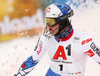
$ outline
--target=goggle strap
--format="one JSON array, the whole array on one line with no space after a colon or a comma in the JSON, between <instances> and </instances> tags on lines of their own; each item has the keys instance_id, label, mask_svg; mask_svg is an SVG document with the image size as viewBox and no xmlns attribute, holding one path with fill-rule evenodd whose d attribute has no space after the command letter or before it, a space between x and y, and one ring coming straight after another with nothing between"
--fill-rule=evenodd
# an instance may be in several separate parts
<instances>
[{"instance_id":1,"label":"goggle strap","mask_svg":"<svg viewBox=\"0 0 100 76\"><path fill-rule=\"evenodd\" d=\"M73 10L70 11L70 12L64 15L57 18L58 23L59 22L70 17L74 15Z\"/></svg>"}]
</instances>

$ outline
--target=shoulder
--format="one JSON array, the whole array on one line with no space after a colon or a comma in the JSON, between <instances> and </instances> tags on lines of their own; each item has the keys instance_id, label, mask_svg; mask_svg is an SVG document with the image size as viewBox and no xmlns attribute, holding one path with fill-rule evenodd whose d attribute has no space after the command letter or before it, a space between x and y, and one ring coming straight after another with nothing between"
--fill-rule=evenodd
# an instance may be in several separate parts
<instances>
[{"instance_id":1,"label":"shoulder","mask_svg":"<svg viewBox=\"0 0 100 76\"><path fill-rule=\"evenodd\" d=\"M89 34L83 31L82 31L75 29L74 30L74 36L81 38L86 37L90 37Z\"/></svg>"},{"instance_id":2,"label":"shoulder","mask_svg":"<svg viewBox=\"0 0 100 76\"><path fill-rule=\"evenodd\" d=\"M41 39L42 41L47 39L46 38L44 35L41 35L40 37L40 41Z\"/></svg>"},{"instance_id":3,"label":"shoulder","mask_svg":"<svg viewBox=\"0 0 100 76\"><path fill-rule=\"evenodd\" d=\"M77 36L83 36L81 35L86 34L86 32L78 30L79 29L74 29L74 34Z\"/></svg>"},{"instance_id":4,"label":"shoulder","mask_svg":"<svg viewBox=\"0 0 100 76\"><path fill-rule=\"evenodd\" d=\"M40 36L40 40L45 41L49 40L50 37L49 37L42 35Z\"/></svg>"},{"instance_id":5,"label":"shoulder","mask_svg":"<svg viewBox=\"0 0 100 76\"><path fill-rule=\"evenodd\" d=\"M77 30L73 31L76 32L74 34L74 38L78 38L80 40L80 44L83 45L86 43L88 43L92 41L92 39L89 34L83 31Z\"/></svg>"},{"instance_id":6,"label":"shoulder","mask_svg":"<svg viewBox=\"0 0 100 76\"><path fill-rule=\"evenodd\" d=\"M41 43L46 44L50 39L51 38L43 35L41 35L39 39L39 40Z\"/></svg>"},{"instance_id":7,"label":"shoulder","mask_svg":"<svg viewBox=\"0 0 100 76\"><path fill-rule=\"evenodd\" d=\"M79 39L81 42L85 40L89 40L90 39L91 40L92 39L89 35L89 34L83 31L82 31L75 29L74 30L74 39Z\"/></svg>"}]
</instances>

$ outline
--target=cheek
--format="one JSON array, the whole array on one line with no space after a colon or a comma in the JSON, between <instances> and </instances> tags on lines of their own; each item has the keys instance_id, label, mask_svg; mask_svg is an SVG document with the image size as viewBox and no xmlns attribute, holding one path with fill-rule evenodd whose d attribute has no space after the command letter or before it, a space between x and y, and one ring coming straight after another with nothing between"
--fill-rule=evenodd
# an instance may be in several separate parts
<instances>
[{"instance_id":1,"label":"cheek","mask_svg":"<svg viewBox=\"0 0 100 76\"><path fill-rule=\"evenodd\" d=\"M59 30L59 26L55 27L58 29L56 30Z\"/></svg>"},{"instance_id":2,"label":"cheek","mask_svg":"<svg viewBox=\"0 0 100 76\"><path fill-rule=\"evenodd\" d=\"M54 29L56 33L59 31L59 27L57 27ZM56 29L56 30L55 29Z\"/></svg>"},{"instance_id":3,"label":"cheek","mask_svg":"<svg viewBox=\"0 0 100 76\"><path fill-rule=\"evenodd\" d=\"M55 25L57 26L54 26L54 28L59 28L59 25Z\"/></svg>"}]
</instances>

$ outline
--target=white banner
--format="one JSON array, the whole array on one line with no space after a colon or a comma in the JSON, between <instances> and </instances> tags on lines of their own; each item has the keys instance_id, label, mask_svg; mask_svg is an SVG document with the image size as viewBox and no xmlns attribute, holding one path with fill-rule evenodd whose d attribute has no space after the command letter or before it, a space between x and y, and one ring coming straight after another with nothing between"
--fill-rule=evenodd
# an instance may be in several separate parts
<instances>
[{"instance_id":1,"label":"white banner","mask_svg":"<svg viewBox=\"0 0 100 76\"><path fill-rule=\"evenodd\" d=\"M37 9L36 12L36 14L30 17L31 16L25 16L20 19L16 18L15 18L11 20L10 21L10 17L9 16L5 16L4 19L4 20L5 21L1 22L0 23L1 34L6 35L4 34L15 33L22 31L27 30L34 28L37 28L43 26L44 24L43 20L43 16L41 15L43 15L43 11L41 9Z\"/></svg>"}]
</instances>

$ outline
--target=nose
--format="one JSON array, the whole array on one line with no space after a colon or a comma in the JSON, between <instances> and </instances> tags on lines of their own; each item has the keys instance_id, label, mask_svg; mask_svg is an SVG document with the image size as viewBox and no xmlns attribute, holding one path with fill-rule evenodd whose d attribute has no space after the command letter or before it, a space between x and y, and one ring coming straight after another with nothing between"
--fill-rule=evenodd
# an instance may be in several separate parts
<instances>
[{"instance_id":1,"label":"nose","mask_svg":"<svg viewBox=\"0 0 100 76\"><path fill-rule=\"evenodd\" d=\"M48 25L46 25L49 31L53 28L51 27L47 24Z\"/></svg>"},{"instance_id":2,"label":"nose","mask_svg":"<svg viewBox=\"0 0 100 76\"><path fill-rule=\"evenodd\" d=\"M49 24L46 24L47 27L50 28Z\"/></svg>"},{"instance_id":3,"label":"nose","mask_svg":"<svg viewBox=\"0 0 100 76\"><path fill-rule=\"evenodd\" d=\"M47 23L46 25L49 27L50 27Z\"/></svg>"}]
</instances>

